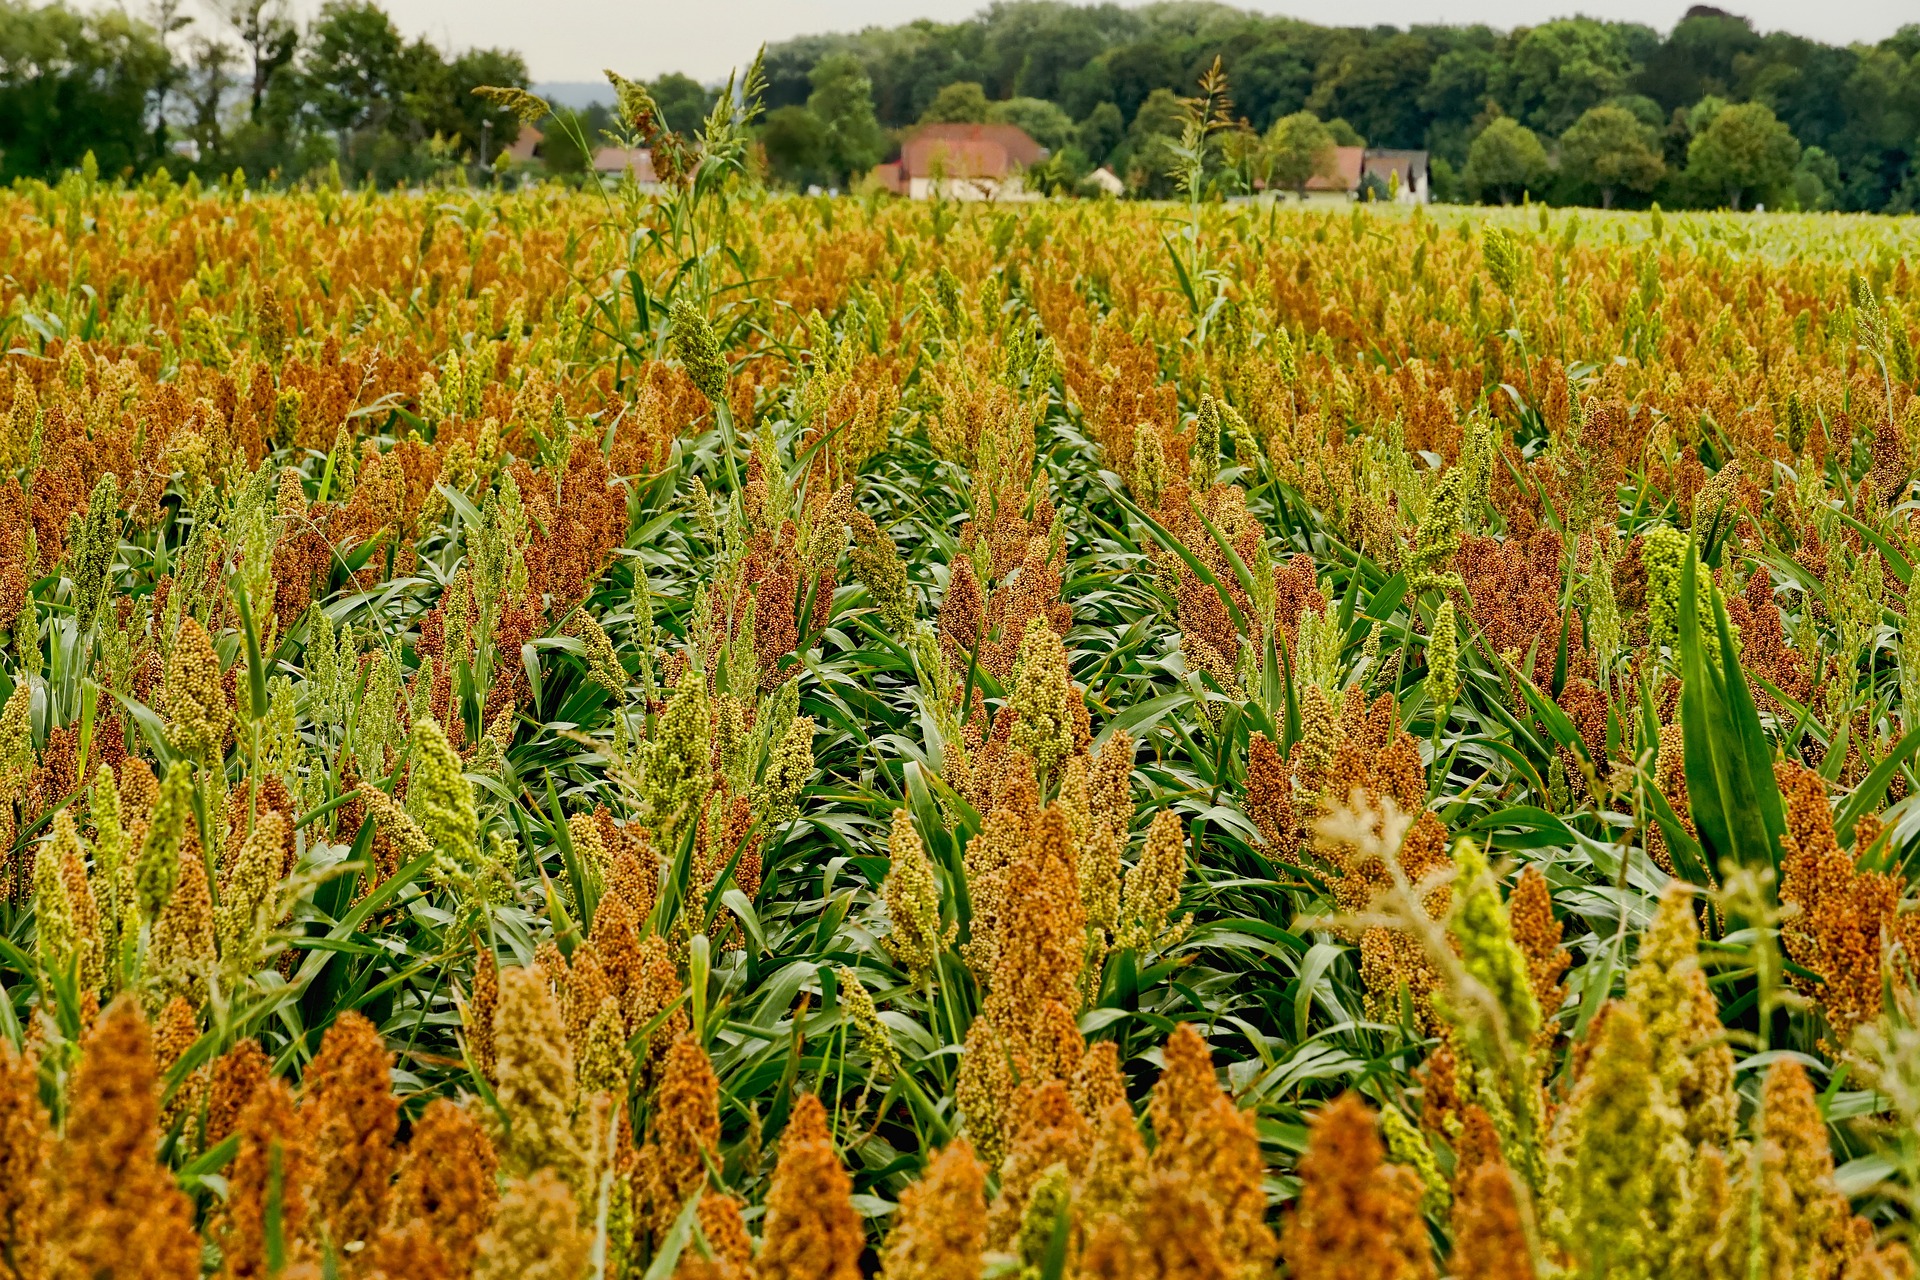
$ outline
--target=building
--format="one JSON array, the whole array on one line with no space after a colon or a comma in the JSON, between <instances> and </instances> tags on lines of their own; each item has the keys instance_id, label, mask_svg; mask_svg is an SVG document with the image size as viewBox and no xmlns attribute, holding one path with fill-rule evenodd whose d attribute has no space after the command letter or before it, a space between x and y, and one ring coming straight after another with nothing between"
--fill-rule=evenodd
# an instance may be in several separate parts
<instances>
[{"instance_id":1,"label":"building","mask_svg":"<svg viewBox=\"0 0 1920 1280\"><path fill-rule=\"evenodd\" d=\"M961 200L1009 200L1034 198L1024 186L1024 171L1045 160L1049 153L1018 126L1004 124L970 124L953 123L923 125L903 141L900 160L877 166L874 177L887 189L919 200L938 195Z\"/></svg>"},{"instance_id":2,"label":"building","mask_svg":"<svg viewBox=\"0 0 1920 1280\"><path fill-rule=\"evenodd\" d=\"M596 174L615 179L629 173L643 190L656 190L661 186L655 173L650 149L601 146L593 152L593 167Z\"/></svg>"},{"instance_id":3,"label":"building","mask_svg":"<svg viewBox=\"0 0 1920 1280\"><path fill-rule=\"evenodd\" d=\"M531 163L539 156L538 148L544 139L541 131L532 125L522 123L515 139L506 152L509 162L523 164Z\"/></svg>"},{"instance_id":4,"label":"building","mask_svg":"<svg viewBox=\"0 0 1920 1280\"><path fill-rule=\"evenodd\" d=\"M1368 179L1378 180L1383 194L1394 191L1398 203L1423 204L1430 200L1428 151L1420 150L1378 150L1352 146L1336 147L1336 173L1331 176L1317 175L1308 181L1303 198L1310 203L1344 203L1361 197Z\"/></svg>"},{"instance_id":5,"label":"building","mask_svg":"<svg viewBox=\"0 0 1920 1280\"><path fill-rule=\"evenodd\" d=\"M1367 149L1363 157L1363 176L1375 177L1393 193L1398 202L1408 204L1426 204L1430 199L1428 151L1420 150L1403 150Z\"/></svg>"}]
</instances>

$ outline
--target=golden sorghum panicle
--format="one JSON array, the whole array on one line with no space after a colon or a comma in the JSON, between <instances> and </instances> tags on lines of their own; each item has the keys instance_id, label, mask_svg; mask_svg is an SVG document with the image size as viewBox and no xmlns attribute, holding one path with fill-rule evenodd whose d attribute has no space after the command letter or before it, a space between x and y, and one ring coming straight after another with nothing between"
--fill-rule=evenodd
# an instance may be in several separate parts
<instances>
[{"instance_id":1,"label":"golden sorghum panicle","mask_svg":"<svg viewBox=\"0 0 1920 1280\"><path fill-rule=\"evenodd\" d=\"M292 1093L284 1081L269 1079L260 1086L238 1119L239 1149L228 1173L229 1193L215 1232L224 1256L223 1277L237 1280L271 1276L268 1253L269 1201L277 1196L278 1230L286 1243L307 1238L311 1208L308 1189L314 1170L308 1135L297 1114Z\"/></svg>"},{"instance_id":2,"label":"golden sorghum panicle","mask_svg":"<svg viewBox=\"0 0 1920 1280\"><path fill-rule=\"evenodd\" d=\"M664 839L695 807L710 785L711 723L705 673L689 662L653 731L653 735L639 750L639 787L651 828Z\"/></svg>"},{"instance_id":3,"label":"golden sorghum panicle","mask_svg":"<svg viewBox=\"0 0 1920 1280\"><path fill-rule=\"evenodd\" d=\"M171 899L175 886L188 824L193 821L192 801L193 788L189 770L184 765L175 765L160 785L141 843L137 874L137 891L142 918L150 922L156 920Z\"/></svg>"},{"instance_id":4,"label":"golden sorghum panicle","mask_svg":"<svg viewBox=\"0 0 1920 1280\"><path fill-rule=\"evenodd\" d=\"M965 1121L966 1132L989 1166L997 1166L1006 1151L1015 1083L1006 1041L985 1016L975 1017L964 1042L954 1093L955 1104Z\"/></svg>"},{"instance_id":5,"label":"golden sorghum panicle","mask_svg":"<svg viewBox=\"0 0 1920 1280\"><path fill-rule=\"evenodd\" d=\"M1626 997L1642 1018L1666 1098L1684 1114L1686 1142L1731 1149L1739 1106L1733 1087L1734 1059L1719 1016L1718 1005L1699 960L1695 898L1677 881L1663 894L1652 926L1641 938L1637 960L1626 981Z\"/></svg>"},{"instance_id":6,"label":"golden sorghum panicle","mask_svg":"<svg viewBox=\"0 0 1920 1280\"><path fill-rule=\"evenodd\" d=\"M921 1178L904 1189L885 1250L883 1268L887 1280L979 1280L986 1241L985 1173L966 1138L959 1138L928 1162Z\"/></svg>"},{"instance_id":7,"label":"golden sorghum panicle","mask_svg":"<svg viewBox=\"0 0 1920 1280\"><path fill-rule=\"evenodd\" d=\"M256 1093L269 1078L269 1064L265 1053L257 1041L250 1038L236 1043L212 1063L205 1125L207 1146L214 1146L236 1130L242 1114Z\"/></svg>"},{"instance_id":8,"label":"golden sorghum panicle","mask_svg":"<svg viewBox=\"0 0 1920 1280\"><path fill-rule=\"evenodd\" d=\"M1495 286L1510 297L1515 293L1522 264L1519 246L1511 232L1501 225L1492 225L1485 230L1483 241L1483 254L1489 278Z\"/></svg>"},{"instance_id":9,"label":"golden sorghum panicle","mask_svg":"<svg viewBox=\"0 0 1920 1280\"><path fill-rule=\"evenodd\" d=\"M1494 998L1516 1050L1523 1052L1529 1047L1540 1020L1527 960L1514 940L1511 923L1485 855L1475 841L1463 838L1455 845L1454 858L1457 869L1457 887L1448 930L1458 945L1460 957L1468 975L1486 987Z\"/></svg>"},{"instance_id":10,"label":"golden sorghum panicle","mask_svg":"<svg viewBox=\"0 0 1920 1280\"><path fill-rule=\"evenodd\" d=\"M63 808L55 814L53 843L42 852L40 860L51 863L62 881L74 931L73 945L82 992L97 992L106 985L108 976L107 937L87 869L85 846L73 824L70 808Z\"/></svg>"},{"instance_id":11,"label":"golden sorghum panicle","mask_svg":"<svg viewBox=\"0 0 1920 1280\"><path fill-rule=\"evenodd\" d=\"M592 1233L580 1226L576 1199L566 1183L550 1169L540 1169L529 1177L511 1179L503 1193L491 1227L478 1239L473 1274L475 1280L579 1280L587 1272L593 1241Z\"/></svg>"},{"instance_id":12,"label":"golden sorghum panicle","mask_svg":"<svg viewBox=\"0 0 1920 1280\"><path fill-rule=\"evenodd\" d=\"M49 1219L50 1273L60 1277L137 1276L154 1280L198 1280L202 1246L193 1225L192 1205L156 1157L159 1142L157 1075L147 1028L132 995L122 995L105 1011L83 1041L81 1061L70 1088L66 1140L58 1146L52 1162L52 1210Z\"/></svg>"},{"instance_id":13,"label":"golden sorghum panicle","mask_svg":"<svg viewBox=\"0 0 1920 1280\"><path fill-rule=\"evenodd\" d=\"M491 943L483 937L477 940L473 982L467 1001L462 1010L467 1046L475 1067L484 1078L493 1080L495 1067L494 1028L499 999L499 974L496 957Z\"/></svg>"},{"instance_id":14,"label":"golden sorghum panicle","mask_svg":"<svg viewBox=\"0 0 1920 1280\"><path fill-rule=\"evenodd\" d=\"M204 861L196 847L180 851L172 893L154 925L148 960L148 972L157 976L164 995L185 995L197 1004L206 997L206 977L217 958L211 895Z\"/></svg>"},{"instance_id":15,"label":"golden sorghum panicle","mask_svg":"<svg viewBox=\"0 0 1920 1280\"><path fill-rule=\"evenodd\" d=\"M477 819L472 784L464 777L461 762L438 723L424 717L413 725L407 807L437 855L443 876L472 868L477 860Z\"/></svg>"},{"instance_id":16,"label":"golden sorghum panicle","mask_svg":"<svg viewBox=\"0 0 1920 1280\"><path fill-rule=\"evenodd\" d=\"M1191 923L1191 916L1169 923L1178 904L1187 865L1185 837L1181 821L1171 809L1163 809L1154 817L1140 858L1126 874L1116 945L1123 948L1164 950L1184 937Z\"/></svg>"},{"instance_id":17,"label":"golden sorghum panicle","mask_svg":"<svg viewBox=\"0 0 1920 1280\"><path fill-rule=\"evenodd\" d=\"M890 867L882 887L890 928L882 941L889 953L907 973L911 985L922 986L928 982L936 970L941 952L951 943L957 923L942 925L940 893L934 870L910 813L905 808L894 811L889 841Z\"/></svg>"},{"instance_id":18,"label":"golden sorghum panicle","mask_svg":"<svg viewBox=\"0 0 1920 1280\"><path fill-rule=\"evenodd\" d=\"M1456 1196L1451 1217L1455 1245L1450 1261L1454 1280L1533 1280L1536 1270L1522 1220L1513 1172L1502 1161L1492 1160L1473 1169L1463 1181Z\"/></svg>"},{"instance_id":19,"label":"golden sorghum panicle","mask_svg":"<svg viewBox=\"0 0 1920 1280\"><path fill-rule=\"evenodd\" d=\"M500 997L494 1024L496 1098L512 1126L500 1149L501 1167L510 1176L524 1178L545 1167L555 1170L571 1185L579 1181L585 1162L571 1125L575 1089L573 1064L560 1011L549 984L539 969L509 968L499 974Z\"/></svg>"},{"instance_id":20,"label":"golden sorghum panicle","mask_svg":"<svg viewBox=\"0 0 1920 1280\"><path fill-rule=\"evenodd\" d=\"M221 679L221 667L206 629L192 617L183 620L173 640L167 664L165 689L171 739L182 753L205 765L220 759L230 716Z\"/></svg>"},{"instance_id":21,"label":"golden sorghum panicle","mask_svg":"<svg viewBox=\"0 0 1920 1280\"><path fill-rule=\"evenodd\" d=\"M40 850L33 867L35 914L36 957L43 968L54 973L72 973L76 978L84 967L76 913L61 869L66 853L64 846L69 836L77 846L78 838L70 812L63 809L56 814L53 838Z\"/></svg>"},{"instance_id":22,"label":"golden sorghum panicle","mask_svg":"<svg viewBox=\"0 0 1920 1280\"><path fill-rule=\"evenodd\" d=\"M668 1049L649 1127L648 1141L642 1163L649 1179L650 1221L656 1240L665 1235L689 1197L707 1185L707 1161L716 1157L720 1131L718 1082L704 1048L690 1036L680 1036Z\"/></svg>"},{"instance_id":23,"label":"golden sorghum panicle","mask_svg":"<svg viewBox=\"0 0 1920 1280\"><path fill-rule=\"evenodd\" d=\"M270 810L260 814L227 876L215 922L216 937L226 989L230 992L264 962L268 936L282 915L279 887L288 824L282 813Z\"/></svg>"},{"instance_id":24,"label":"golden sorghum panicle","mask_svg":"<svg viewBox=\"0 0 1920 1280\"><path fill-rule=\"evenodd\" d=\"M1014 716L1011 744L1031 757L1038 775L1044 779L1074 751L1074 740L1071 701L1074 692L1068 671L1067 656L1059 636L1043 616L1030 619L1020 645L1007 707Z\"/></svg>"},{"instance_id":25,"label":"golden sorghum panicle","mask_svg":"<svg viewBox=\"0 0 1920 1280\"><path fill-rule=\"evenodd\" d=\"M437 1241L455 1274L465 1275L471 1267L479 1238L491 1227L500 1193L495 1178L497 1159L488 1134L465 1107L446 1099L435 1099L414 1124L393 1190L390 1218L392 1225L423 1224Z\"/></svg>"},{"instance_id":26,"label":"golden sorghum panicle","mask_svg":"<svg viewBox=\"0 0 1920 1280\"><path fill-rule=\"evenodd\" d=\"M772 829L791 821L799 816L798 797L815 770L811 743L817 730L812 717L795 716L770 753L764 777L756 797L768 828Z\"/></svg>"},{"instance_id":27,"label":"golden sorghum panicle","mask_svg":"<svg viewBox=\"0 0 1920 1280\"><path fill-rule=\"evenodd\" d=\"M1297 850L1299 839L1293 801L1293 775L1289 764L1264 733L1254 732L1249 741L1246 812L1264 841L1284 857L1289 857Z\"/></svg>"},{"instance_id":28,"label":"golden sorghum panicle","mask_svg":"<svg viewBox=\"0 0 1920 1280\"><path fill-rule=\"evenodd\" d=\"M1645 533L1641 548L1641 559L1646 571L1645 604L1649 650L1656 657L1663 643L1678 647L1678 614L1683 563L1689 548L1687 536L1665 523L1654 526Z\"/></svg>"},{"instance_id":29,"label":"golden sorghum panicle","mask_svg":"<svg viewBox=\"0 0 1920 1280\"><path fill-rule=\"evenodd\" d=\"M1151 1163L1153 1170L1187 1181L1204 1202L1216 1227L1220 1249L1238 1274L1265 1275L1272 1265L1277 1242L1265 1222L1264 1165L1252 1119L1239 1110L1218 1086L1207 1045L1189 1023L1181 1023L1169 1038L1164 1049L1166 1068L1154 1091L1149 1112L1157 1140Z\"/></svg>"},{"instance_id":30,"label":"golden sorghum panicle","mask_svg":"<svg viewBox=\"0 0 1920 1280\"><path fill-rule=\"evenodd\" d=\"M1847 1199L1835 1184L1830 1142L1814 1091L1800 1062L1784 1058L1770 1066L1764 1084L1758 1124L1761 1147L1760 1174L1765 1183L1757 1194L1762 1206L1761 1247L1766 1274L1817 1277L1839 1277L1872 1240L1872 1229L1854 1217ZM1750 1234L1747 1220L1723 1226L1730 1275L1749 1274ZM1745 1187L1735 1201L1745 1201L1754 1191Z\"/></svg>"},{"instance_id":31,"label":"golden sorghum panicle","mask_svg":"<svg viewBox=\"0 0 1920 1280\"><path fill-rule=\"evenodd\" d=\"M1543 1018L1550 1019L1560 1007L1567 993L1561 978L1570 964L1571 956L1562 945L1563 927L1553 914L1551 893L1545 876L1537 866L1530 865L1522 871L1508 900L1508 911L1513 937L1527 961L1530 986ZM1542 1035L1550 1042L1553 1028L1543 1027Z\"/></svg>"},{"instance_id":32,"label":"golden sorghum panicle","mask_svg":"<svg viewBox=\"0 0 1920 1280\"><path fill-rule=\"evenodd\" d=\"M154 1050L157 1069L163 1082L172 1069L193 1047L200 1035L197 1008L182 997L176 996L162 1008L154 1029ZM181 1079L171 1096L164 1103L161 1122L163 1128L171 1128L180 1117L197 1117L208 1076L206 1068L202 1066Z\"/></svg>"},{"instance_id":33,"label":"golden sorghum panicle","mask_svg":"<svg viewBox=\"0 0 1920 1280\"><path fill-rule=\"evenodd\" d=\"M704 396L717 404L724 401L729 377L728 361L706 316L688 299L679 296L670 307L670 332L672 345L689 378Z\"/></svg>"},{"instance_id":34,"label":"golden sorghum panicle","mask_svg":"<svg viewBox=\"0 0 1920 1280\"><path fill-rule=\"evenodd\" d=\"M316 1227L323 1224L336 1247L370 1239L383 1221L388 1187L395 1163L393 1143L398 1125L398 1103L391 1091L391 1058L372 1023L354 1011L343 1012L324 1036L320 1051L306 1070L302 1085L301 1115L312 1141L315 1175L312 1187Z\"/></svg>"},{"instance_id":35,"label":"golden sorghum panicle","mask_svg":"<svg viewBox=\"0 0 1920 1280\"><path fill-rule=\"evenodd\" d=\"M583 1033L577 1065L577 1087L581 1097L604 1093L623 1100L628 1092L631 1062L625 1030L626 1020L619 1000L611 993L604 995Z\"/></svg>"},{"instance_id":36,"label":"golden sorghum panicle","mask_svg":"<svg viewBox=\"0 0 1920 1280\"><path fill-rule=\"evenodd\" d=\"M1384 1151L1372 1113L1358 1095L1350 1091L1321 1109L1311 1122L1309 1146L1299 1165L1301 1188L1294 1212L1286 1219L1280 1251L1294 1280L1422 1280L1435 1274L1429 1241L1419 1207L1422 1191L1418 1177L1410 1169L1384 1163Z\"/></svg>"},{"instance_id":37,"label":"golden sorghum panicle","mask_svg":"<svg viewBox=\"0 0 1920 1280\"><path fill-rule=\"evenodd\" d=\"M45 1275L48 1196L47 1172L54 1139L39 1094L39 1063L31 1051L23 1056L4 1037L0 1037L0 1266L9 1280L40 1280Z\"/></svg>"},{"instance_id":38,"label":"golden sorghum panicle","mask_svg":"<svg viewBox=\"0 0 1920 1280\"><path fill-rule=\"evenodd\" d=\"M854 576L866 587L870 599L884 627L899 639L911 634L916 616L915 600L906 570L892 537L880 529L866 513L854 509L847 517L846 525L852 537L849 559Z\"/></svg>"},{"instance_id":39,"label":"golden sorghum panicle","mask_svg":"<svg viewBox=\"0 0 1920 1280\"><path fill-rule=\"evenodd\" d=\"M1628 1001L1608 1004L1588 1033L1594 1042L1568 1100L1556 1114L1548 1158L1543 1234L1565 1251L1584 1274L1634 1276L1658 1274L1668 1254L1668 1224L1681 1210L1680 1177L1688 1150L1683 1134L1686 1119L1670 1100L1656 1070L1656 1051L1639 1008Z\"/></svg>"},{"instance_id":40,"label":"golden sorghum panicle","mask_svg":"<svg viewBox=\"0 0 1920 1280\"><path fill-rule=\"evenodd\" d=\"M1062 1009L1070 1021L1080 1002L1080 978L1086 950L1086 918L1077 883L1077 860L1067 811L1057 802L1041 813L1005 884L999 953L983 1014L1012 1039L1015 1049L1027 1060L1025 1070L1039 1070L1045 1056L1042 1043L1050 1008Z\"/></svg>"},{"instance_id":41,"label":"golden sorghum panicle","mask_svg":"<svg viewBox=\"0 0 1920 1280\"><path fill-rule=\"evenodd\" d=\"M1427 652L1428 672L1426 679L1428 696L1437 716L1444 716L1456 699L1460 690L1458 630L1452 600L1442 603L1436 612Z\"/></svg>"},{"instance_id":42,"label":"golden sorghum panicle","mask_svg":"<svg viewBox=\"0 0 1920 1280\"><path fill-rule=\"evenodd\" d=\"M763 1246L758 1261L758 1280L860 1280L859 1259L865 1244L864 1230L851 1201L851 1183L829 1136L825 1111L817 1095L805 1094L798 1099L781 1140L779 1154L767 1197Z\"/></svg>"},{"instance_id":43,"label":"golden sorghum panicle","mask_svg":"<svg viewBox=\"0 0 1920 1280\"><path fill-rule=\"evenodd\" d=\"M890 1081L899 1073L901 1061L888 1029L881 1021L873 998L862 983L857 972L843 965L836 968L840 996L854 1029L858 1031L861 1047L868 1053L870 1066L869 1088L874 1081Z\"/></svg>"}]
</instances>

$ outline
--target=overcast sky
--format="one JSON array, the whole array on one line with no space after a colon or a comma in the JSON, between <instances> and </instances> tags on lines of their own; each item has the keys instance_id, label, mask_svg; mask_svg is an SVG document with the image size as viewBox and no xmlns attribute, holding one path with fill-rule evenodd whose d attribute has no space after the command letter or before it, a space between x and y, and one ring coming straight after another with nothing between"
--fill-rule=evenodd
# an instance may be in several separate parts
<instances>
[{"instance_id":1,"label":"overcast sky","mask_svg":"<svg viewBox=\"0 0 1920 1280\"><path fill-rule=\"evenodd\" d=\"M598 80L604 66L636 79L678 70L710 82L750 59L757 44L803 34L899 24L922 16L951 22L982 9L984 0L630 0L385 0L386 8L409 34L425 34L445 47L502 46L522 51L535 81ZM1687 0L1342 0L1337 4L1304 0L1238 0L1241 7L1336 25L1484 22L1503 29L1575 14L1642 22L1665 32L1686 11ZM1920 5L1913 0L1720 0L1721 7L1750 17L1761 31L1782 29L1833 43L1882 40L1905 22L1920 22ZM303 17L318 9L318 0L295 0Z\"/></svg>"}]
</instances>

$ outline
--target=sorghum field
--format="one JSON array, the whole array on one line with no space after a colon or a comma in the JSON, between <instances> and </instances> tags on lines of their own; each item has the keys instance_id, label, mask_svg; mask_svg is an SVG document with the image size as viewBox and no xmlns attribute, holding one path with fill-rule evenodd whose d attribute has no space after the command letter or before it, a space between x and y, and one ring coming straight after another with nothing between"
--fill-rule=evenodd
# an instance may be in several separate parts
<instances>
[{"instance_id":1,"label":"sorghum field","mask_svg":"<svg viewBox=\"0 0 1920 1280\"><path fill-rule=\"evenodd\" d=\"M1914 909L1920 634L1903 626L1917 556L1914 223L1885 219L1199 204L962 205L764 195L725 130L665 190L283 194L70 177L0 193L0 703L0 1277L49 1277L1044 1277L1905 1277L1920 1199L1920 912Z\"/></svg>"}]
</instances>

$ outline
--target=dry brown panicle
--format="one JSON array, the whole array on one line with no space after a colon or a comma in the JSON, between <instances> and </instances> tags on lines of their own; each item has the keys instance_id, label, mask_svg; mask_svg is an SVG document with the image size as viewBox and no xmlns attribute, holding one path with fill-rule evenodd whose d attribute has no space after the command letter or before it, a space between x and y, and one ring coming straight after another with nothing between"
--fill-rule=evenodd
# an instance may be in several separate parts
<instances>
[{"instance_id":1,"label":"dry brown panicle","mask_svg":"<svg viewBox=\"0 0 1920 1280\"><path fill-rule=\"evenodd\" d=\"M818 1097L808 1093L798 1099L784 1134L766 1203L764 1238L757 1265L758 1280L860 1280L859 1258L866 1242L860 1220L851 1202L851 1183L829 1136L825 1111Z\"/></svg>"},{"instance_id":2,"label":"dry brown panicle","mask_svg":"<svg viewBox=\"0 0 1920 1280\"><path fill-rule=\"evenodd\" d=\"M391 1056L371 1022L354 1011L344 1012L326 1032L319 1051L303 1076L300 1117L310 1141L314 1163L313 1210L315 1230L322 1226L337 1247L370 1239L385 1219L386 1200L397 1157L393 1145L398 1128L399 1106L391 1091Z\"/></svg>"}]
</instances>

